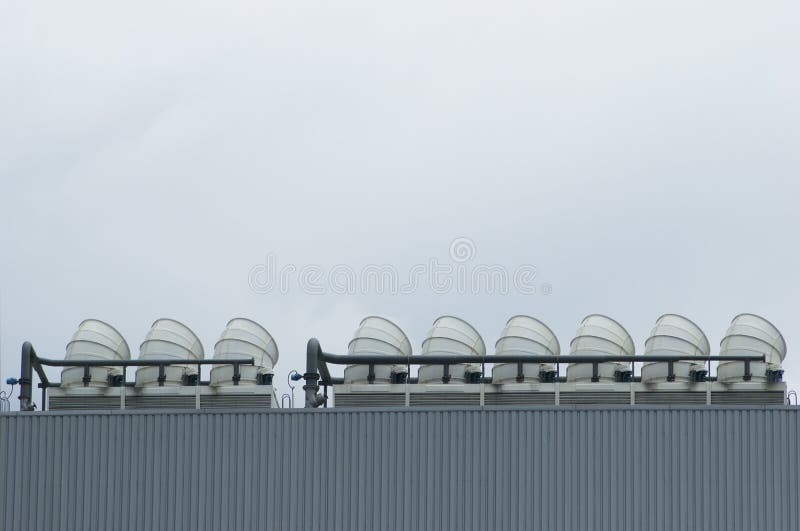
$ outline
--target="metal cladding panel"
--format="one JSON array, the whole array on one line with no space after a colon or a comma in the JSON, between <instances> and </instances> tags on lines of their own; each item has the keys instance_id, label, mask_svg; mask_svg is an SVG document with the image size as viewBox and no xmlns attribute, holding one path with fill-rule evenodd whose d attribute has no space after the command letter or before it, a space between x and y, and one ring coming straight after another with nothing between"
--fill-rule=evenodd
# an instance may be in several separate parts
<instances>
[{"instance_id":1,"label":"metal cladding panel","mask_svg":"<svg viewBox=\"0 0 800 531\"><path fill-rule=\"evenodd\" d=\"M480 408L290 411L41 413L0 415L2 494L0 521L3 530L210 529L368 529L505 529L714 530L800 530L800 409L780 406L597 406L565 406L532 408Z\"/></svg>"},{"instance_id":2,"label":"metal cladding panel","mask_svg":"<svg viewBox=\"0 0 800 531\"><path fill-rule=\"evenodd\" d=\"M336 407L380 407L401 406L405 406L405 394L399 393L337 393L335 396Z\"/></svg>"}]
</instances>

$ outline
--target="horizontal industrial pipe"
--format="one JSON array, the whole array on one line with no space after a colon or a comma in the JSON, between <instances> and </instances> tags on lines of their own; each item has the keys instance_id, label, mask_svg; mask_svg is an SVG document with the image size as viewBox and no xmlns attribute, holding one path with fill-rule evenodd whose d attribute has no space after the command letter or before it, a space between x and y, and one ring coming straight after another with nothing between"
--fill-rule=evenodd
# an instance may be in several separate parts
<instances>
[{"instance_id":1,"label":"horizontal industrial pipe","mask_svg":"<svg viewBox=\"0 0 800 531\"><path fill-rule=\"evenodd\" d=\"M734 355L712 356L662 355L576 355L554 356L532 355L487 355L479 356L457 355L432 355L400 356L360 354L344 355L331 354L323 352L317 340L312 338L308 344L306 374L314 376L313 383L315 387L309 387L306 396L306 407L317 407L320 403L319 398L312 399L318 389L317 380L327 385L344 384L343 377L331 377L326 363L338 365L442 365L499 363L552 364L575 363L595 363L614 362L627 363L638 362L642 363L690 361L697 362L720 361L742 361L747 363L757 361L765 361L766 356L742 356ZM491 378L483 376L482 381L491 384ZM415 383L417 379L409 377L406 383ZM564 377L558 377L557 381L565 381ZM311 379L306 378L308 386Z\"/></svg>"},{"instance_id":2,"label":"horizontal industrial pipe","mask_svg":"<svg viewBox=\"0 0 800 531\"><path fill-rule=\"evenodd\" d=\"M155 359L141 360L57 360L42 358L36 358L41 365L59 367L125 366L151 366L174 365L254 365L254 358L250 358L232 359L187 360L185 359L167 359L159 360Z\"/></svg>"},{"instance_id":3,"label":"horizontal industrial pipe","mask_svg":"<svg viewBox=\"0 0 800 531\"><path fill-rule=\"evenodd\" d=\"M356 354L352 355L339 355L320 352L320 361L337 365L426 365L496 363L524 363L528 364L545 363L589 363L620 362L624 363L637 362L664 362L691 361L695 362L718 361L765 361L765 356L739 356L735 355L719 356L656 355L576 355L554 356L530 355L486 355L482 356L458 355L425 355L403 356Z\"/></svg>"}]
</instances>

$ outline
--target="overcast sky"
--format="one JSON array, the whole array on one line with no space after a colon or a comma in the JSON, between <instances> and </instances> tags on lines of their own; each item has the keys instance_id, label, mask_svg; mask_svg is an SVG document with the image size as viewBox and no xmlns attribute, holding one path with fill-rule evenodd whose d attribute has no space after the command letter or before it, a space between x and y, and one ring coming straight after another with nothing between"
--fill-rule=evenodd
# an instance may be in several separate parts
<instances>
[{"instance_id":1,"label":"overcast sky","mask_svg":"<svg viewBox=\"0 0 800 531\"><path fill-rule=\"evenodd\" d=\"M796 2L596 2L290 1L234 2L78 2L4 1L0 14L0 376L18 376L20 343L30 339L40 354L59 358L80 321L93 316L110 322L125 335L135 356L153 319L172 316L193 328L204 342L207 357L229 317L243 315L259 321L276 337L281 356L276 372L280 395L289 369L303 370L306 339L316 335L326 350L342 353L362 316L374 314L390 317L406 330L417 350L433 319L446 312L473 322L491 348L509 315L524 313L540 317L558 333L564 353L581 319L588 313L608 313L628 328L640 353L654 320L665 311L685 314L705 329L715 352L732 317L741 312L761 313L782 330L790 346L785 366L790 387L800 387L800 362L791 349L800 336L798 214L800 163L800 5ZM450 246L457 237L473 245L464 266L501 265L512 273L521 265L535 267L534 294L511 289L505 295L484 289L438 293L423 283L411 293L382 294L368 287L353 294L312 294L295 282L265 294L252 280L272 258L279 266L316 267L392 265L404 280L416 264L453 263Z\"/></svg>"}]
</instances>

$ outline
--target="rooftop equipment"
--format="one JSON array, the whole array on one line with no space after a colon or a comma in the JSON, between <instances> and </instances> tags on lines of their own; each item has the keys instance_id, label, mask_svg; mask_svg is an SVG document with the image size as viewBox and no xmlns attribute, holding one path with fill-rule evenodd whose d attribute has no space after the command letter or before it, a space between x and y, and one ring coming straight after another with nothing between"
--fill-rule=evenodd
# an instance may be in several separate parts
<instances>
[{"instance_id":1,"label":"rooftop equipment","mask_svg":"<svg viewBox=\"0 0 800 531\"><path fill-rule=\"evenodd\" d=\"M570 346L570 355L608 355L630 356L634 355L635 347L633 340L624 327L612 318L598 314L591 314L583 319ZM609 382L618 381L630 371L628 363L606 362L597 364L597 374L595 374L593 364L587 363L570 363L567 368L567 381L604 381Z\"/></svg>"},{"instance_id":2,"label":"rooftop equipment","mask_svg":"<svg viewBox=\"0 0 800 531\"><path fill-rule=\"evenodd\" d=\"M254 358L254 365L244 365L239 367L239 385L271 383L273 368L277 363L279 354L277 345L270 333L259 324L249 319L239 317L230 320L226 326L215 346L214 359L239 359L250 357ZM219 365L211 370L210 383L215 386L234 385L234 365Z\"/></svg>"},{"instance_id":3,"label":"rooftop equipment","mask_svg":"<svg viewBox=\"0 0 800 531\"><path fill-rule=\"evenodd\" d=\"M130 360L130 351L127 343L124 338L112 325L93 318L82 321L66 347L66 360ZM88 385L94 387L105 387L109 385L109 378L121 374L119 367L88 367L90 379ZM69 367L62 370L61 387L66 389L74 387L84 387L84 367Z\"/></svg>"},{"instance_id":4,"label":"rooftop equipment","mask_svg":"<svg viewBox=\"0 0 800 531\"><path fill-rule=\"evenodd\" d=\"M187 326L175 320L163 318L155 321L140 347L140 360L156 360L171 359L192 361L204 359L204 350L201 341ZM163 386L175 386L184 385L186 376L198 376L196 365L186 364L163 366L164 373ZM142 387L159 386L159 367L142 367L136 371L136 387Z\"/></svg>"},{"instance_id":5,"label":"rooftop equipment","mask_svg":"<svg viewBox=\"0 0 800 531\"><path fill-rule=\"evenodd\" d=\"M694 322L683 316L675 314L665 314L658 318L652 331L645 343L645 355L662 355L709 356L710 350L708 339L700 328ZM642 366L641 373L642 382L649 383L672 381L688 382L704 380L706 375L705 362L692 362L687 360L673 362L672 375L669 371L669 363L665 362L646 363Z\"/></svg>"},{"instance_id":6,"label":"rooftop equipment","mask_svg":"<svg viewBox=\"0 0 800 531\"><path fill-rule=\"evenodd\" d=\"M382 317L374 316L368 316L362 320L360 324L348 346L348 353L352 355L357 354L385 355L390 356L412 356L412 347L408 338L401 328L391 321ZM344 375L344 381L348 383L362 383L370 381L369 365L350 365L345 368ZM408 371L405 366L374 365L374 382L388 383L393 381L392 374L404 374Z\"/></svg>"},{"instance_id":7,"label":"rooftop equipment","mask_svg":"<svg viewBox=\"0 0 800 531\"><path fill-rule=\"evenodd\" d=\"M422 355L455 355L484 356L486 352L485 345L479 333L467 322L459 318L451 316L441 316L435 320L425 339L422 344ZM448 374L445 374L444 365L426 365L419 368L418 375L418 383L463 382L467 380L467 374L480 374L480 367L462 364L448 366Z\"/></svg>"},{"instance_id":8,"label":"rooftop equipment","mask_svg":"<svg viewBox=\"0 0 800 531\"><path fill-rule=\"evenodd\" d=\"M585 317L571 343L570 356L561 357L558 340L548 327L533 317L516 315L507 321L493 355L487 356L481 335L465 321L449 315L437 318L422 344L422 356L412 356L409 338L391 321L374 316L363 319L345 355L325 352L314 337L306 345L305 403L310 409L328 403L328 387L333 386L334 405L365 406L643 404L783 404L787 395L781 365L786 353L786 341L770 322L752 314L736 315L722 342L720 356L711 356L707 338L692 321L677 314L661 315L645 344L645 353L636 357L632 338L619 323L608 317L594 314ZM132 361L125 339L110 325L94 319L83 321L67 346L67 359L39 358L29 341L22 345L19 377L8 381L20 384L20 411L30 411L36 407L32 397L33 372L38 373L42 409L108 409L274 407L277 401L269 378L279 357L276 343L265 329L250 319L237 318L230 320L215 347L215 359L204 359L203 346L195 334L184 325L171 319L157 319L142 344L140 358ZM61 382L48 381L44 366L64 368ZM394 378L407 372L408 365L420 366L417 380ZM212 365L211 381L200 381L197 372L202 365ZM344 377L332 376L328 365L347 366ZM551 366L568 365L566 377L551 375ZM496 364L492 379L486 379L483 364ZM136 368L135 390L123 377ZM717 370L707 379L701 372L717 365ZM641 377L632 376L633 365L641 366ZM701 389L691 383L705 381Z\"/></svg>"},{"instance_id":9,"label":"rooftop equipment","mask_svg":"<svg viewBox=\"0 0 800 531\"><path fill-rule=\"evenodd\" d=\"M751 380L759 382L776 382L781 380L783 372L781 365L786 355L787 348L786 343L782 335L774 325L764 318L753 314L743 313L734 318L721 342L720 355L764 355L767 360L763 362L757 361L750 362ZM717 370L718 381L725 383L733 383L745 380L745 363L738 361L724 361L719 363Z\"/></svg>"},{"instance_id":10,"label":"rooftop equipment","mask_svg":"<svg viewBox=\"0 0 800 531\"><path fill-rule=\"evenodd\" d=\"M524 315L517 315L508 320L495 346L495 355L529 355L556 356L560 355L560 346L557 338L550 328L542 322L532 317ZM554 366L550 364L541 364L537 363L523 364L521 374L517 363L495 364L492 374L492 383L501 383L533 380L552 381L555 376Z\"/></svg>"}]
</instances>

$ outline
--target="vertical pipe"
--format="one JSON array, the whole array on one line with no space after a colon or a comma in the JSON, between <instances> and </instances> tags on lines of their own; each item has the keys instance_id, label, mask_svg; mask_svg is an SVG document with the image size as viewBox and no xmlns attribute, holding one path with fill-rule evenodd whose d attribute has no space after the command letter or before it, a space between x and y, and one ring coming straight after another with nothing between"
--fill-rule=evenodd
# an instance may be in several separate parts
<instances>
[{"instance_id":1,"label":"vertical pipe","mask_svg":"<svg viewBox=\"0 0 800 531\"><path fill-rule=\"evenodd\" d=\"M21 353L21 360L20 393L19 398L21 411L33 411L32 398L32 359L35 353L31 343L27 341L23 343Z\"/></svg>"},{"instance_id":2,"label":"vertical pipe","mask_svg":"<svg viewBox=\"0 0 800 531\"><path fill-rule=\"evenodd\" d=\"M122 369L122 386L120 392L120 409L125 411L126 403L125 405L126 400L127 378L127 367L123 366Z\"/></svg>"},{"instance_id":3,"label":"vertical pipe","mask_svg":"<svg viewBox=\"0 0 800 531\"><path fill-rule=\"evenodd\" d=\"M320 404L320 398L318 394L319 387L318 383L319 378L318 367L318 356L321 351L320 343L315 337L308 340L307 348L306 371L303 377L306 383L303 387L306 396L305 403L305 408L317 408Z\"/></svg>"},{"instance_id":4,"label":"vertical pipe","mask_svg":"<svg viewBox=\"0 0 800 531\"><path fill-rule=\"evenodd\" d=\"M560 364L557 360L556 365L556 371L555 392L555 396L554 403L556 406L560 405Z\"/></svg>"},{"instance_id":5,"label":"vertical pipe","mask_svg":"<svg viewBox=\"0 0 800 531\"><path fill-rule=\"evenodd\" d=\"M409 387L411 378L411 359L409 356L407 359L407 376L405 381L404 390L404 406L409 408L410 404L410 391Z\"/></svg>"},{"instance_id":6,"label":"vertical pipe","mask_svg":"<svg viewBox=\"0 0 800 531\"><path fill-rule=\"evenodd\" d=\"M197 365L197 379L195 387L195 409L198 410L200 409L200 393L201 375L202 367L199 362Z\"/></svg>"},{"instance_id":7,"label":"vertical pipe","mask_svg":"<svg viewBox=\"0 0 800 531\"><path fill-rule=\"evenodd\" d=\"M481 365L480 391L480 405L481 407L485 406L485 360L482 360Z\"/></svg>"},{"instance_id":8,"label":"vertical pipe","mask_svg":"<svg viewBox=\"0 0 800 531\"><path fill-rule=\"evenodd\" d=\"M632 362L631 362L630 368L631 367L630 390L630 404L632 405L636 404L635 403L634 376L635 364L636 363Z\"/></svg>"}]
</instances>

